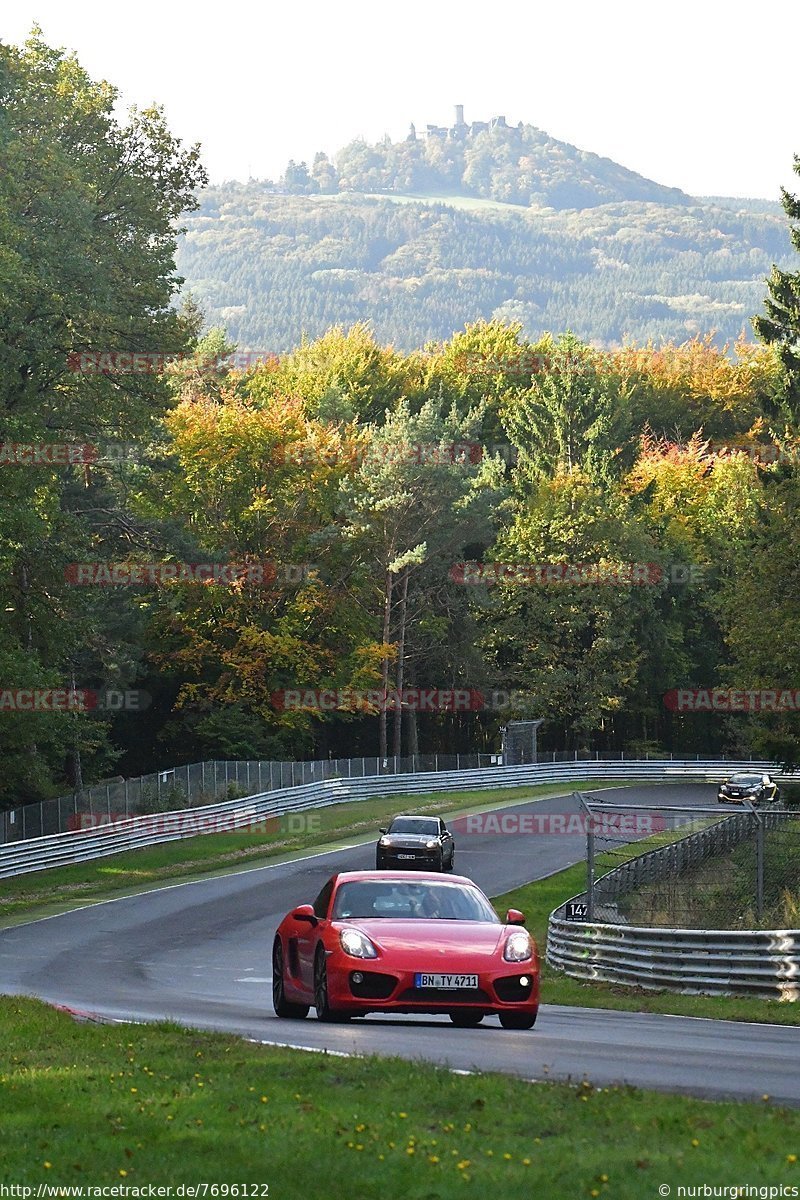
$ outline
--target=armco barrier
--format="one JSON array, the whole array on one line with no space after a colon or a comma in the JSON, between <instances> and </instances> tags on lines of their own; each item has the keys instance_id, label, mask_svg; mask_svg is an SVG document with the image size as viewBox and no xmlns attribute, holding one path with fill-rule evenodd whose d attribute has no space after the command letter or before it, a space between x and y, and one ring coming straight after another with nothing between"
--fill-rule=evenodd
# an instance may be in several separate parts
<instances>
[{"instance_id":1,"label":"armco barrier","mask_svg":"<svg viewBox=\"0 0 800 1200\"><path fill-rule=\"evenodd\" d=\"M687 993L744 994L791 1001L800 1000L800 930L738 931L655 928L567 921L552 915L548 927L547 962L572 976L588 981L604 981Z\"/></svg>"},{"instance_id":2,"label":"armco barrier","mask_svg":"<svg viewBox=\"0 0 800 1200\"><path fill-rule=\"evenodd\" d=\"M0 845L0 878L15 876L50 867L67 865L210 832L244 828L255 822L289 813L379 796L408 795L540 784L611 780L662 783L684 781L719 782L738 769L776 772L775 764L709 761L591 761L468 770L329 780L176 812L133 817L88 830L77 830Z\"/></svg>"},{"instance_id":3,"label":"armco barrier","mask_svg":"<svg viewBox=\"0 0 800 1200\"><path fill-rule=\"evenodd\" d=\"M368 757L287 761L253 760L212 760L166 768L144 776L114 780L77 789L67 795L0 810L0 845L65 832L75 827L75 817L86 814L111 820L158 811L200 806L338 778L354 778L482 769L492 770L502 764L502 754L488 752L454 753L435 752L408 756ZM625 752L547 751L531 760L529 745L521 758L509 758L507 765L570 763L580 761L625 761ZM649 760L700 760L699 754L645 754Z\"/></svg>"},{"instance_id":4,"label":"armco barrier","mask_svg":"<svg viewBox=\"0 0 800 1200\"><path fill-rule=\"evenodd\" d=\"M751 816L742 812L671 844L638 856L598 879L595 885L595 913L606 919L567 921L563 903L549 917L546 956L550 965L584 981L602 981L685 993L744 994L788 1001L800 1000L800 930L714 930L635 926L611 918L616 899L641 884L675 875L700 859L699 850L722 853L741 841ZM775 827L788 814L768 811L758 813L766 828ZM585 892L571 900L586 903Z\"/></svg>"}]
</instances>

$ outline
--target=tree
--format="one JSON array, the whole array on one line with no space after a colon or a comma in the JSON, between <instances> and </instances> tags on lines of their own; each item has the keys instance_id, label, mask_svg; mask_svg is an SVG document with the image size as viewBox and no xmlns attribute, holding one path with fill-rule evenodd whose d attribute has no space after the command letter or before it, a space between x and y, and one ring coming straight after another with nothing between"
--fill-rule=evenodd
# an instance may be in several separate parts
<instances>
[{"instance_id":1,"label":"tree","mask_svg":"<svg viewBox=\"0 0 800 1200\"><path fill-rule=\"evenodd\" d=\"M99 356L125 352L177 355L189 345L191 333L171 303L178 283L174 263L178 217L195 206L194 189L206 182L197 147L185 150L169 132L160 109L133 110L124 124L115 115L117 91L107 83L93 81L74 58L47 46L37 29L22 49L0 45L0 417L0 442L91 445L91 461L74 466L4 469L0 587L0 632L7 656L5 685L69 686L76 671L78 686L95 686L113 678L121 662L134 668L125 649L131 626L121 630L112 607L65 585L64 565L95 555L126 527L119 500L124 483L98 447L107 440L143 441L168 402L168 391L158 370L122 374L99 368ZM15 721L16 737L27 736L25 763L30 779L43 791L52 780L64 780L67 760L77 763L83 749L101 771L110 761L102 746L102 723L85 713L63 721ZM0 793L16 786L1 750Z\"/></svg>"},{"instance_id":2,"label":"tree","mask_svg":"<svg viewBox=\"0 0 800 1200\"><path fill-rule=\"evenodd\" d=\"M335 168L324 152L317 152L312 165L311 176L321 194L332 194L338 192L338 176Z\"/></svg>"},{"instance_id":3,"label":"tree","mask_svg":"<svg viewBox=\"0 0 800 1200\"><path fill-rule=\"evenodd\" d=\"M183 557L191 561L233 563L253 570L228 586L188 582L144 596L149 615L148 654L155 676L171 680L172 712L162 737L172 745L219 753L235 743L234 729L240 717L249 744L278 755L295 755L309 748L317 715L331 721L334 713L316 714L313 706L281 708L273 697L284 690L365 689L376 684L374 623L358 601L358 584L347 545L342 542L337 508L340 481L356 468L355 430L306 417L302 399L285 395L256 400L228 385L219 395L185 399L166 417L173 466L154 477L141 501L147 512L178 520L183 540Z\"/></svg>"},{"instance_id":4,"label":"tree","mask_svg":"<svg viewBox=\"0 0 800 1200\"><path fill-rule=\"evenodd\" d=\"M540 343L542 350L539 367L533 372L529 390L520 394L513 394L504 401L502 417L510 438L519 451L521 469L533 478L563 473L584 472L596 479L606 475L620 452L627 430L627 414L612 377L604 365L602 356L569 333L554 341Z\"/></svg>"},{"instance_id":5,"label":"tree","mask_svg":"<svg viewBox=\"0 0 800 1200\"><path fill-rule=\"evenodd\" d=\"M736 573L724 579L718 603L731 658L726 682L744 690L784 691L788 697L781 710L756 713L750 720L754 751L766 757L774 757L794 767L800 763L800 713L794 700L800 671L800 611L797 600L800 583L800 478L796 471L770 488L753 524Z\"/></svg>"},{"instance_id":6,"label":"tree","mask_svg":"<svg viewBox=\"0 0 800 1200\"><path fill-rule=\"evenodd\" d=\"M296 194L310 194L319 191L319 182L310 176L306 162L297 163L290 159L281 182L287 191Z\"/></svg>"},{"instance_id":7,"label":"tree","mask_svg":"<svg viewBox=\"0 0 800 1200\"><path fill-rule=\"evenodd\" d=\"M442 397L433 397L414 413L405 400L378 426L371 426L364 458L356 474L341 481L345 520L344 535L353 541L372 578L373 605L381 611L382 644L381 683L384 696L389 695L391 664L395 664L394 691L400 696L408 683L407 666L415 660L421 648L415 627L431 616L432 596L442 596L449 569L466 544L486 539L491 528L490 511L502 484L500 460L477 459L469 453L483 418L480 408L462 414ZM388 751L387 712L385 703L379 713L379 754L384 758ZM401 753L401 709L395 708L393 754ZM459 631L438 625L440 637L459 639ZM463 685L463 680L438 680L436 686Z\"/></svg>"},{"instance_id":8,"label":"tree","mask_svg":"<svg viewBox=\"0 0 800 1200\"><path fill-rule=\"evenodd\" d=\"M645 660L657 647L643 642L642 631L653 629L657 588L622 582L592 583L591 572L602 568L613 581L614 571L658 559L654 541L636 519L624 495L607 492L577 468L543 481L516 499L512 523L503 530L489 559L512 567L510 579L473 589L481 646L491 666L494 686L517 693L513 717L545 717L558 745L582 750L597 736L605 743L614 737L615 722L625 714L626 704L635 691ZM573 571L567 574L558 578L559 564ZM548 567L557 573L548 583Z\"/></svg>"},{"instance_id":9,"label":"tree","mask_svg":"<svg viewBox=\"0 0 800 1200\"><path fill-rule=\"evenodd\" d=\"M764 303L766 315L753 318L753 325L757 333L766 343L776 346L788 376L790 403L796 420L800 413L800 271L784 271L774 264L768 283L769 293ZM800 196L792 194L782 187L782 204L790 223L790 232L792 244L795 250L800 251L800 213ZM800 156L794 155L793 171L800 176Z\"/></svg>"}]
</instances>

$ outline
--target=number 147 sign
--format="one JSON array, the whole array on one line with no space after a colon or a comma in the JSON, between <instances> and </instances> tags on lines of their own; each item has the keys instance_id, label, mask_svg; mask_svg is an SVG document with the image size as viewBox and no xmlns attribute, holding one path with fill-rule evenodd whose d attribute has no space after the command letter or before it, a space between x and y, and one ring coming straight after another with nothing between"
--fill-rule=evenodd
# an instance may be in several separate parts
<instances>
[{"instance_id":1,"label":"number 147 sign","mask_svg":"<svg viewBox=\"0 0 800 1200\"><path fill-rule=\"evenodd\" d=\"M571 901L566 902L566 920L579 921L588 920L588 906L587 902Z\"/></svg>"}]
</instances>

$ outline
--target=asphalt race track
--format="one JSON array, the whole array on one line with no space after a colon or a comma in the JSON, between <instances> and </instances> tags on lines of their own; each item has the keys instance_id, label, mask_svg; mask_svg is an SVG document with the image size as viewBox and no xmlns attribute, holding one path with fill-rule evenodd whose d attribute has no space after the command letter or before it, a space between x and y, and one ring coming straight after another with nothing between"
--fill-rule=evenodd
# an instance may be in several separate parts
<instances>
[{"instance_id":1,"label":"asphalt race track","mask_svg":"<svg viewBox=\"0 0 800 1200\"><path fill-rule=\"evenodd\" d=\"M394 1054L466 1070L496 1070L532 1079L587 1079L596 1085L625 1084L700 1095L760 1099L800 1106L800 1028L543 1005L533 1031L505 1031L493 1017L476 1029L456 1029L446 1017L372 1016L341 1026L322 1025L311 1016L304 1021L277 1020L272 1011L270 954L275 929L289 907L312 900L328 876L337 870L374 867L374 842L301 859L151 891L0 931L0 993L26 994L109 1018L140 1020L167 1018L189 1025L239 1033L258 1040L352 1054ZM501 834L490 832L456 836L456 872L471 877L491 896L582 859L586 840L578 833ZM624 787L596 795L626 803L714 804L713 786ZM573 798L566 796L495 810L504 814L571 814L577 811Z\"/></svg>"}]
</instances>

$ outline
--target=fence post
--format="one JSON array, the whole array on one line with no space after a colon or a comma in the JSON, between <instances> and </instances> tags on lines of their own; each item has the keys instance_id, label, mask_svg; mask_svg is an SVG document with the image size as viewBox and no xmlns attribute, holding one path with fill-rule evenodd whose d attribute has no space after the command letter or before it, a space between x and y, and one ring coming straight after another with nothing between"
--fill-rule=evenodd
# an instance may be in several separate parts
<instances>
[{"instance_id":1,"label":"fence post","mask_svg":"<svg viewBox=\"0 0 800 1200\"><path fill-rule=\"evenodd\" d=\"M575 793L586 813L587 826L587 920L594 921L595 899L594 895L595 887L595 837L593 816L581 793Z\"/></svg>"},{"instance_id":2,"label":"fence post","mask_svg":"<svg viewBox=\"0 0 800 1200\"><path fill-rule=\"evenodd\" d=\"M757 823L756 848L757 867L756 872L757 877L756 884L756 909L757 921L761 921L763 917L764 897L764 823L759 814L756 814Z\"/></svg>"}]
</instances>

